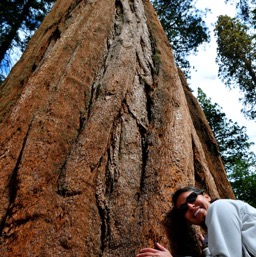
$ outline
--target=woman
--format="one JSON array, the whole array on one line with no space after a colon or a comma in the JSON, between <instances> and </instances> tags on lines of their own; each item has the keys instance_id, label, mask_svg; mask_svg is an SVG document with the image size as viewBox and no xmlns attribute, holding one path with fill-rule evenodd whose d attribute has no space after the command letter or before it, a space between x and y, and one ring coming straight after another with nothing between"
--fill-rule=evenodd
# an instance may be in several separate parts
<instances>
[{"instance_id":1,"label":"woman","mask_svg":"<svg viewBox=\"0 0 256 257\"><path fill-rule=\"evenodd\" d=\"M207 228L208 238L208 246L212 256L225 257L247 257L256 256L256 209L248 204L238 200L220 199L212 202L210 196L202 190L194 187L186 187L176 191L173 197L173 201L174 207L190 224L199 225ZM147 248L142 249L136 257L148 257L152 256L163 257L172 257L171 253L158 243L157 249Z\"/></svg>"}]
</instances>

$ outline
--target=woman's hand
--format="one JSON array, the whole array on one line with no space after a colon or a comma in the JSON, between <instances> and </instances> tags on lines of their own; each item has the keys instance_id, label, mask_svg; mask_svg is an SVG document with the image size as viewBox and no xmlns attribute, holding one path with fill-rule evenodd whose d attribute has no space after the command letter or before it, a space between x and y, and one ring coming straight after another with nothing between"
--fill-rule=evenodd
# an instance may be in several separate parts
<instances>
[{"instance_id":1,"label":"woman's hand","mask_svg":"<svg viewBox=\"0 0 256 257\"><path fill-rule=\"evenodd\" d=\"M197 236L199 240L199 246L203 249L205 247L204 244L205 237L201 234L198 234Z\"/></svg>"},{"instance_id":2,"label":"woman's hand","mask_svg":"<svg viewBox=\"0 0 256 257\"><path fill-rule=\"evenodd\" d=\"M158 243L157 244L157 248L159 249L147 248L141 249L139 254L135 257L172 257L171 253L168 250Z\"/></svg>"}]
</instances>

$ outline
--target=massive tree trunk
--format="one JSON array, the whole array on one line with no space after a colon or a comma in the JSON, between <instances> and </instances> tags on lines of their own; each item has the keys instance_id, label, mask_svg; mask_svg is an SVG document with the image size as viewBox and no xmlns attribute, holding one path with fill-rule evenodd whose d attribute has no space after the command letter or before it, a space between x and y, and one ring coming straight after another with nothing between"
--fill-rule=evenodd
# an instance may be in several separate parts
<instances>
[{"instance_id":1,"label":"massive tree trunk","mask_svg":"<svg viewBox=\"0 0 256 257\"><path fill-rule=\"evenodd\" d=\"M215 197L234 197L231 188L227 180L216 142L199 105L187 87L185 79L175 66L171 48L154 11L149 1L135 0L64 0L58 0L31 40L24 54L2 86L0 97L0 145L0 200L0 250L1 256L50 256L133 257L141 247L152 246L158 241L179 254L196 254L198 249L185 241L181 248L177 247L179 239L165 229L165 218L172 205L171 200L172 193L178 188L189 184L203 187Z\"/></svg>"}]
</instances>

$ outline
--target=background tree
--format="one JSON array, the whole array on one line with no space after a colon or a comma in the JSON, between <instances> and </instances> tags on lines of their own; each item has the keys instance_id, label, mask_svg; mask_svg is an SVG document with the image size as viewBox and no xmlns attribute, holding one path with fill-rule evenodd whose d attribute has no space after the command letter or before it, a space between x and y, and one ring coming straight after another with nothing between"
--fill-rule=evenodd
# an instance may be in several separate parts
<instances>
[{"instance_id":1,"label":"background tree","mask_svg":"<svg viewBox=\"0 0 256 257\"><path fill-rule=\"evenodd\" d=\"M198 100L205 114L210 126L212 129L219 146L219 149L232 187L237 198L248 202L256 207L256 202L255 198L256 190L256 169L255 165L256 161L256 155L250 151L250 147L255 143L250 142L244 126L240 127L237 123L227 118L225 114L222 111L220 106L216 103L212 103L210 98L207 98L206 94L198 87Z\"/></svg>"},{"instance_id":2,"label":"background tree","mask_svg":"<svg viewBox=\"0 0 256 257\"><path fill-rule=\"evenodd\" d=\"M219 76L224 83L230 88L235 87L239 88L243 95L242 102L244 106L242 111L247 118L256 119L256 49L255 16L256 11L255 6L255 0L253 5L253 1L240 1L238 4L238 13L236 18L232 18L227 16L219 16L215 29L215 34L217 38L217 62L219 66Z\"/></svg>"},{"instance_id":3,"label":"background tree","mask_svg":"<svg viewBox=\"0 0 256 257\"><path fill-rule=\"evenodd\" d=\"M154 7L157 12L162 25L166 33L174 52L175 60L179 67L183 69L187 76L189 76L189 71L190 65L187 58L191 53L195 53L200 45L205 42L209 42L209 38L210 40L208 29L203 19L205 14L209 10L205 10L205 12L199 11L195 6L196 0L187 0L183 1L175 0L152 0Z\"/></svg>"},{"instance_id":4,"label":"background tree","mask_svg":"<svg viewBox=\"0 0 256 257\"><path fill-rule=\"evenodd\" d=\"M244 107L242 111L248 118L254 119L256 116L256 77L255 73L256 67L256 37L255 33L256 23L256 17L255 0L227 0L224 2L231 2L236 5L237 13L237 17L233 19L227 16L220 16L216 25L215 31L217 38L218 49L217 50L217 62L219 65L219 76L224 83L229 87L238 87L244 95L242 99ZM209 38L203 18L204 13L195 8L196 1L190 0L183 1L169 0L152 0L161 22L165 30L174 51L176 62L186 73L189 78L189 63L187 60L187 56L192 53L197 51L197 47L204 42L208 42Z\"/></svg>"},{"instance_id":5,"label":"background tree","mask_svg":"<svg viewBox=\"0 0 256 257\"><path fill-rule=\"evenodd\" d=\"M226 4L227 3L235 4L237 13L236 12L236 16L243 20L243 22L247 23L248 21L252 26L253 24L253 20L255 20L255 0L225 0Z\"/></svg>"},{"instance_id":6,"label":"background tree","mask_svg":"<svg viewBox=\"0 0 256 257\"><path fill-rule=\"evenodd\" d=\"M8 73L12 65L12 61L10 56L13 51L19 51L23 52L32 34L38 27L45 16L50 9L52 4L55 0L14 0L1 0L0 5L0 73L0 79L3 80L6 73Z\"/></svg>"}]
</instances>

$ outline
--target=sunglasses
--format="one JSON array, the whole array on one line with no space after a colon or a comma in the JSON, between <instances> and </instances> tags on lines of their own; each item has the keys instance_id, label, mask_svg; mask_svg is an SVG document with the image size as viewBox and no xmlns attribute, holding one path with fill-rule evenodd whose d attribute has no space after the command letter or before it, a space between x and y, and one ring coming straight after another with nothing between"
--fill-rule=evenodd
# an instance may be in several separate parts
<instances>
[{"instance_id":1,"label":"sunglasses","mask_svg":"<svg viewBox=\"0 0 256 257\"><path fill-rule=\"evenodd\" d=\"M190 204L194 203L197 198L198 195L202 195L203 193L203 191L198 191L200 192L193 192L189 195L187 196L186 201L185 203L181 204L179 208L178 209L179 212L182 213L183 217L184 216L188 209L188 208L187 204L190 203Z\"/></svg>"}]
</instances>

